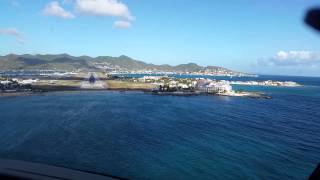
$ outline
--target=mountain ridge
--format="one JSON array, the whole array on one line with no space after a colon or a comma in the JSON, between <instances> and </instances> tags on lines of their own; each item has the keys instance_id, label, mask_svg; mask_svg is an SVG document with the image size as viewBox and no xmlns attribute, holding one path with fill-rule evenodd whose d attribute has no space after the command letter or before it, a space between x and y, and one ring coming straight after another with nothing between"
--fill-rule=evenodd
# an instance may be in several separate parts
<instances>
[{"instance_id":1,"label":"mountain ridge","mask_svg":"<svg viewBox=\"0 0 320 180\"><path fill-rule=\"evenodd\" d=\"M242 73L232 70L218 66L201 66L195 63L191 62L183 64L175 65L161 64L163 65L156 65L151 63L147 63L143 61L134 59L126 55L122 55L118 57L106 56L102 56L92 57L84 55L80 56L74 56L67 54L35 54L37 55L25 54L20 55L14 54L9 54L4 56L0 56L0 71L11 70L24 70L47 69L69 70L82 69L98 69L102 67L109 67L115 69L126 70L131 71L142 70L161 71L184 72L211 72L222 71L231 73ZM241 74L249 74L247 73L243 73Z\"/></svg>"}]
</instances>

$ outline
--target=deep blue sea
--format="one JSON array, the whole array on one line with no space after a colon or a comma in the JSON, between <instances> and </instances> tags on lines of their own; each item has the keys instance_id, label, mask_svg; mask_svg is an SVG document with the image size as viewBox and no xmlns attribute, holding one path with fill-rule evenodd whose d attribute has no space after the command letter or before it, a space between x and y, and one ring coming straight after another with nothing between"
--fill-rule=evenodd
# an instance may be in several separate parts
<instances>
[{"instance_id":1,"label":"deep blue sea","mask_svg":"<svg viewBox=\"0 0 320 180\"><path fill-rule=\"evenodd\" d=\"M235 86L234 88L264 92L273 97L272 99L256 99L243 97L199 96L180 97L176 96L159 96L138 92L119 92L113 91L85 92L65 92L47 93L38 95L0 98L0 158L7 158L24 160L105 173L137 180L152 179L269 179L307 179L320 161L320 78L264 76L254 80L272 79L277 80L294 80L306 86L296 88Z\"/></svg>"}]
</instances>

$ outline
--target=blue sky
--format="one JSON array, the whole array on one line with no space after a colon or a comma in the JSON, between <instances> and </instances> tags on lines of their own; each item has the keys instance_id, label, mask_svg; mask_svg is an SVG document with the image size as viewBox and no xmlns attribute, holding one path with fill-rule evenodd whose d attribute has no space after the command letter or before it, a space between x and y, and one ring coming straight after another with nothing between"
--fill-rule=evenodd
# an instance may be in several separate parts
<instances>
[{"instance_id":1,"label":"blue sky","mask_svg":"<svg viewBox=\"0 0 320 180\"><path fill-rule=\"evenodd\" d=\"M66 53L78 56L83 55L96 56L105 55L116 56L125 55L154 64L169 64L174 65L183 63L194 62L201 65L216 65L242 71L266 74L276 74L299 75L320 76L320 35L304 25L303 20L306 9L320 4L318 1L298 0L271 0L267 1L241 0L220 1L216 0L115 0L40 0L36 1L24 0L0 0L0 54L5 55L11 53L51 54Z\"/></svg>"}]
</instances>

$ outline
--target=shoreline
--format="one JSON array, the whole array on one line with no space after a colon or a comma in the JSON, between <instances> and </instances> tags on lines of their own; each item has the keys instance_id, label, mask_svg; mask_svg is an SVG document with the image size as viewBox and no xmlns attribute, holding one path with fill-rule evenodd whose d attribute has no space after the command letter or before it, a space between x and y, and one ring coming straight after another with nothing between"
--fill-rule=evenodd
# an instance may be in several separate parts
<instances>
[{"instance_id":1,"label":"shoreline","mask_svg":"<svg viewBox=\"0 0 320 180\"><path fill-rule=\"evenodd\" d=\"M228 87L231 85L227 84L227 88L225 90L214 90L206 88L201 90L202 85L201 87L191 89L189 85L184 84L183 88L169 88L169 85L166 89L159 87L153 83L139 82L135 81L115 80L108 80L104 82L100 81L98 85L93 84L86 81L72 80L36 80L32 85L26 86L21 86L14 84L20 88L15 90L13 88L10 92L0 91L0 97L17 96L21 96L39 94L49 92L70 92L93 91L111 91L126 92L132 91L148 93L155 95L168 96L194 96L198 95L219 96L240 97L261 98L268 99L272 98L261 92L245 92L235 91ZM215 82L218 87L225 88L226 85L218 82ZM176 86L185 82L181 82L171 81L175 82ZM29 88L28 91L22 91L27 89L21 89L24 88ZM16 81L9 81L13 83L17 83L17 79Z\"/></svg>"},{"instance_id":2,"label":"shoreline","mask_svg":"<svg viewBox=\"0 0 320 180\"><path fill-rule=\"evenodd\" d=\"M259 92L239 92L241 93L236 92L229 94L231 93L217 93L213 94L209 93L204 93L199 91L189 92L176 91L174 92L156 92L150 89L141 89L119 88L114 88L96 89L92 89L72 88L67 88L63 89L52 89L48 90L38 89L36 91L6 92L0 92L0 98L3 97L15 97L24 96L39 95L48 93L61 92L69 93L70 92L120 92L118 93L127 92L136 92L147 93L152 95L163 96L197 96L201 95L208 96L221 96L236 97L240 97L268 99L272 99L272 97Z\"/></svg>"},{"instance_id":3,"label":"shoreline","mask_svg":"<svg viewBox=\"0 0 320 180\"><path fill-rule=\"evenodd\" d=\"M11 97L24 96L28 96L42 94L46 92L36 92L30 91L28 92L0 92L0 98L3 97Z\"/></svg>"}]
</instances>

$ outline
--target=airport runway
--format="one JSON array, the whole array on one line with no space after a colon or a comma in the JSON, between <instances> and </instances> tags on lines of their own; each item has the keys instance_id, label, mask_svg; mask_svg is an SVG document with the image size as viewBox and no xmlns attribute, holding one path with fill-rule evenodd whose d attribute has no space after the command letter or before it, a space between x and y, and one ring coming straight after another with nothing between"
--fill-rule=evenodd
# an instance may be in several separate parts
<instances>
[{"instance_id":1,"label":"airport runway","mask_svg":"<svg viewBox=\"0 0 320 180\"><path fill-rule=\"evenodd\" d=\"M99 79L98 75L94 72L90 72L85 79L81 84L81 88L84 89L107 89L108 87L107 83L103 81L99 80ZM94 83L90 83L89 80L89 79L92 74L95 79L95 82Z\"/></svg>"}]
</instances>

